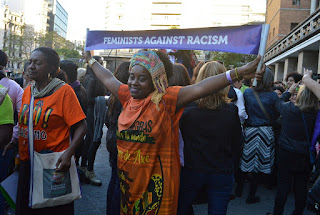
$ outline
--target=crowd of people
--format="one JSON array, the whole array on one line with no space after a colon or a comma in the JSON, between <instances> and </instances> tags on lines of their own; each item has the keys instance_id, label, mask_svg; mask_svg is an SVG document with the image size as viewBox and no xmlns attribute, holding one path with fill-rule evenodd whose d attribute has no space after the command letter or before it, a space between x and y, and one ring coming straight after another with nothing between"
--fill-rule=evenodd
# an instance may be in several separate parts
<instances>
[{"instance_id":1,"label":"crowd of people","mask_svg":"<svg viewBox=\"0 0 320 215\"><path fill-rule=\"evenodd\" d=\"M63 152L56 164L55 172L62 172L69 169L74 156L81 182L101 187L102 182L94 171L94 161L101 142L104 123L108 128L106 139L111 175L107 192L106 213L111 215L124 214L145 214L194 215L192 204L200 198L208 203L208 214L217 215L227 214L229 200L242 195L245 180L249 182L250 188L246 203L253 204L261 202L257 192L259 185L270 187L278 185L273 212L268 214L281 215L292 185L295 195L294 215L302 215L306 204L309 180L313 167L310 163L310 156L316 151L311 142L319 106L320 85L312 79L312 71L305 70L303 76L295 72L288 73L285 82L275 82L271 70L263 65L262 69L256 72L261 56L241 67L227 70L222 61L197 61L193 52L183 51L166 53L162 50L139 50L130 61L119 64L115 71L110 71L104 67L102 58L85 52L83 57L87 64L85 77L80 79L77 65L73 61L61 60L52 48L41 47L34 50L25 65L22 79L14 81L6 77L4 70L8 61L7 55L0 50L0 181L4 180L14 168L12 162L19 166L19 178L16 205L16 214L74 214L74 202L61 205L36 209L29 207L30 177L29 135L29 117L33 117L34 141L34 151L42 153ZM0 194L0 215L4 214L5 198ZM257 86L250 86L253 78L257 79ZM30 106L34 97L34 108Z\"/></svg>"}]
</instances>

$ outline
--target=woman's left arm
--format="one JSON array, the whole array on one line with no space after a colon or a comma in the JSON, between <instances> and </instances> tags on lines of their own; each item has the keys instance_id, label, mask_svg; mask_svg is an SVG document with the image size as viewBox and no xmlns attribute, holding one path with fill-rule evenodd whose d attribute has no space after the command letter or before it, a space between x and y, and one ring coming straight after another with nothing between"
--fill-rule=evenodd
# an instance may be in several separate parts
<instances>
[{"instance_id":1,"label":"woman's left arm","mask_svg":"<svg viewBox=\"0 0 320 215\"><path fill-rule=\"evenodd\" d=\"M187 86L180 89L178 96L176 108L177 111L183 107L196 100L207 96L229 85L229 83L225 72L216 76L210 77L196 84ZM260 60L261 56L259 55L255 60L237 69L238 79L250 79L254 77L256 69ZM230 75L233 82L237 77L234 69L230 71ZM261 76L263 73L265 68L265 64L261 71L257 75Z\"/></svg>"},{"instance_id":2,"label":"woman's left arm","mask_svg":"<svg viewBox=\"0 0 320 215\"><path fill-rule=\"evenodd\" d=\"M62 155L61 155L56 164L56 171L66 171L70 168L71 164L71 158L75 153L76 149L79 147L80 141L84 136L86 132L87 128L87 126L85 121L84 119L75 124L73 126L75 130L74 135L70 144L70 145Z\"/></svg>"}]
</instances>

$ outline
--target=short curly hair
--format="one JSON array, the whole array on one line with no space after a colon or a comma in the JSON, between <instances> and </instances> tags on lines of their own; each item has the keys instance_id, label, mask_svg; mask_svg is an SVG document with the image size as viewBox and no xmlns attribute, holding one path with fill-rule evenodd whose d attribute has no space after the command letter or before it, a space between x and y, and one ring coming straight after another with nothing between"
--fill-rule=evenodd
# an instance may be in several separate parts
<instances>
[{"instance_id":1,"label":"short curly hair","mask_svg":"<svg viewBox=\"0 0 320 215\"><path fill-rule=\"evenodd\" d=\"M285 81L288 81L288 78L291 77L294 79L295 83L299 82L300 81L301 81L303 76L300 74L296 72L291 72L289 73L288 73L285 79Z\"/></svg>"}]
</instances>

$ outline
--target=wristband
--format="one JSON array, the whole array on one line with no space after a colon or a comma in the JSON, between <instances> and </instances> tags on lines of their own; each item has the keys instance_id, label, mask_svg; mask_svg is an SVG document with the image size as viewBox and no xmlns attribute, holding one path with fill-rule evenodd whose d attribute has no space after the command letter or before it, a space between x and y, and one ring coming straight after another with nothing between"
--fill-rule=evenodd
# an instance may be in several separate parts
<instances>
[{"instance_id":1,"label":"wristband","mask_svg":"<svg viewBox=\"0 0 320 215\"><path fill-rule=\"evenodd\" d=\"M235 73L237 81L240 81L237 73L237 66L235 69Z\"/></svg>"},{"instance_id":2,"label":"wristband","mask_svg":"<svg viewBox=\"0 0 320 215\"><path fill-rule=\"evenodd\" d=\"M230 85L234 84L233 83L230 73L230 71L229 69L226 73L226 77Z\"/></svg>"},{"instance_id":3,"label":"wristband","mask_svg":"<svg viewBox=\"0 0 320 215\"><path fill-rule=\"evenodd\" d=\"M88 62L89 66L92 67L92 65L97 61L93 58L91 58Z\"/></svg>"}]
</instances>

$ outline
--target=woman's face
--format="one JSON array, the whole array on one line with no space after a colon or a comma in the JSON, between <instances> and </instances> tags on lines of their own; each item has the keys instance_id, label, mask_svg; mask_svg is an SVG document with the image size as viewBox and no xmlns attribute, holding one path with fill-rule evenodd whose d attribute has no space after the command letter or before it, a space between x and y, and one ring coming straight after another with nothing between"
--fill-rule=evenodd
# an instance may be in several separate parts
<instances>
[{"instance_id":1,"label":"woman's face","mask_svg":"<svg viewBox=\"0 0 320 215\"><path fill-rule=\"evenodd\" d=\"M139 65L135 65L129 72L129 76L128 83L129 89L131 96L135 99L142 99L148 97L148 95L154 91L154 89L151 74L143 67Z\"/></svg>"},{"instance_id":2,"label":"woman's face","mask_svg":"<svg viewBox=\"0 0 320 215\"><path fill-rule=\"evenodd\" d=\"M48 74L50 73L50 69L45 56L41 51L33 51L30 57L30 64L28 68L29 76L32 79L37 82L40 81L44 81L48 80Z\"/></svg>"},{"instance_id":3,"label":"woman's face","mask_svg":"<svg viewBox=\"0 0 320 215\"><path fill-rule=\"evenodd\" d=\"M293 77L289 77L287 83L288 88L290 88L294 82L295 82Z\"/></svg>"},{"instance_id":4,"label":"woman's face","mask_svg":"<svg viewBox=\"0 0 320 215\"><path fill-rule=\"evenodd\" d=\"M279 90L274 90L274 92L276 92L279 98L280 96L281 98L282 92Z\"/></svg>"},{"instance_id":5,"label":"woman's face","mask_svg":"<svg viewBox=\"0 0 320 215\"><path fill-rule=\"evenodd\" d=\"M295 104L296 102L297 96L297 92L293 92L295 93L291 94L291 96L289 100L293 103Z\"/></svg>"}]
</instances>

